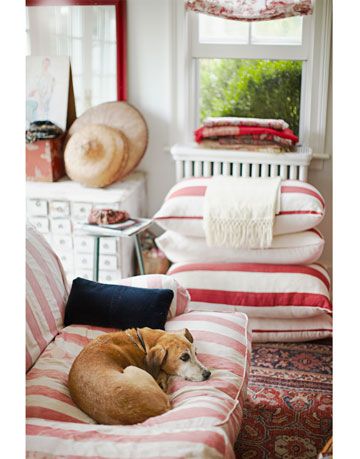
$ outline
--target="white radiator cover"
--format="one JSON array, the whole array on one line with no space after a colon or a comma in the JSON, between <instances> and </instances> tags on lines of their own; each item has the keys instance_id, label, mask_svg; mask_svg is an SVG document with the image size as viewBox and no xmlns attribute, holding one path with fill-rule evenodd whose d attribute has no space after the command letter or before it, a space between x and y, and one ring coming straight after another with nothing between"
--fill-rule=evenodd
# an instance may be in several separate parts
<instances>
[{"instance_id":1,"label":"white radiator cover","mask_svg":"<svg viewBox=\"0 0 360 459\"><path fill-rule=\"evenodd\" d=\"M176 163L176 181L193 177L207 177L219 175L241 177L273 177L280 176L284 179L291 179L307 181L308 173L308 168L312 158L312 152L310 148L306 147L298 147L297 152L285 153L262 153L248 152L233 150L209 149L200 147L196 144L176 144L171 149L171 153Z\"/></svg>"}]
</instances>

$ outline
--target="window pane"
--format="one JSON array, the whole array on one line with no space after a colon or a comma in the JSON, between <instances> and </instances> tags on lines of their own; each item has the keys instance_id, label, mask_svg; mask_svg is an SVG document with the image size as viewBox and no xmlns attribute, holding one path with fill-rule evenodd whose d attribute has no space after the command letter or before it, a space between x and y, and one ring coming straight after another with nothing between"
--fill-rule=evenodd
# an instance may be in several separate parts
<instances>
[{"instance_id":1,"label":"window pane","mask_svg":"<svg viewBox=\"0 0 360 459\"><path fill-rule=\"evenodd\" d=\"M289 123L291 129L298 135L299 129L301 84L302 61L243 60L239 59L199 59L199 86L200 92L199 96L200 118L201 123L208 116L229 116L271 118L280 118Z\"/></svg>"},{"instance_id":2,"label":"window pane","mask_svg":"<svg viewBox=\"0 0 360 459\"><path fill-rule=\"evenodd\" d=\"M199 20L199 41L202 43L240 43L244 44L248 43L249 35L249 23L241 21L228 20L203 14L198 14Z\"/></svg>"},{"instance_id":3,"label":"window pane","mask_svg":"<svg viewBox=\"0 0 360 459\"><path fill-rule=\"evenodd\" d=\"M288 18L269 21L254 22L251 26L251 43L258 44L297 45L301 45L302 41L302 17L297 16L297 17Z\"/></svg>"},{"instance_id":4,"label":"window pane","mask_svg":"<svg viewBox=\"0 0 360 459\"><path fill-rule=\"evenodd\" d=\"M110 5L88 6L69 6L43 6L27 8L27 12L29 24L28 41L28 47L32 55L65 55L70 56L74 88L76 109L77 115L81 115L84 111L93 105L111 100L116 100L116 32L115 7Z\"/></svg>"}]
</instances>

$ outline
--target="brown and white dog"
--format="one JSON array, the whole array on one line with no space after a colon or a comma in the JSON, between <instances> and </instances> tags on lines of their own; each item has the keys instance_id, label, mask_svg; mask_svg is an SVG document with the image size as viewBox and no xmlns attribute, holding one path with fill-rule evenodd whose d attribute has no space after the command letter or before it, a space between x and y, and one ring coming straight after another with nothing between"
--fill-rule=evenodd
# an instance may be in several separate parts
<instances>
[{"instance_id":1,"label":"brown and white dog","mask_svg":"<svg viewBox=\"0 0 360 459\"><path fill-rule=\"evenodd\" d=\"M166 391L169 376L176 375L192 381L203 381L208 379L211 374L196 358L192 335L187 329L177 332L168 332L146 328L140 328L105 334L93 340L82 350L73 363L69 375L68 385L72 399L82 410L97 422L103 424L131 424L140 423L151 417L162 414L170 409L170 403Z\"/></svg>"}]
</instances>

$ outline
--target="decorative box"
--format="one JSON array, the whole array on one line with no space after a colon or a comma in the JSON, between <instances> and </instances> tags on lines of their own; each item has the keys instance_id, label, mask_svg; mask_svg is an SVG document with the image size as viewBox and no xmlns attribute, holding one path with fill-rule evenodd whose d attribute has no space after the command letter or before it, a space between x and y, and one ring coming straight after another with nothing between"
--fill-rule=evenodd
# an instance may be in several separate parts
<instances>
[{"instance_id":1,"label":"decorative box","mask_svg":"<svg viewBox=\"0 0 360 459\"><path fill-rule=\"evenodd\" d=\"M30 181L52 182L56 181L65 175L65 169L63 151L63 144L64 136L60 136L55 139L41 140L26 144L26 179Z\"/></svg>"}]
</instances>

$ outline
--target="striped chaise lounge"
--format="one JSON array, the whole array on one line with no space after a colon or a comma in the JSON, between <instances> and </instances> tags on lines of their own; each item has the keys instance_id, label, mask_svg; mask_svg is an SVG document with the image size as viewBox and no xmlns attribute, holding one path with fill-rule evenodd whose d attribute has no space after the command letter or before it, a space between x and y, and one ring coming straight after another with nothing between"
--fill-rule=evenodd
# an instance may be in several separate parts
<instances>
[{"instance_id":1,"label":"striped chaise lounge","mask_svg":"<svg viewBox=\"0 0 360 459\"><path fill-rule=\"evenodd\" d=\"M68 293L68 289L60 261L42 236L29 226L27 230L26 328L27 436L26 446L28 458L116 458L147 459L195 457L200 458L234 458L233 445L240 430L249 369L250 342L246 316L240 313L197 312L183 313L169 319L166 325L167 331L187 327L195 337L199 359L212 370L212 377L207 382L191 382L174 378L168 391L174 408L167 413L134 426L110 426L97 424L73 404L67 388L67 378L71 363L86 343L98 335L113 330L84 326L73 326L63 327L63 316Z\"/></svg>"}]
</instances>

